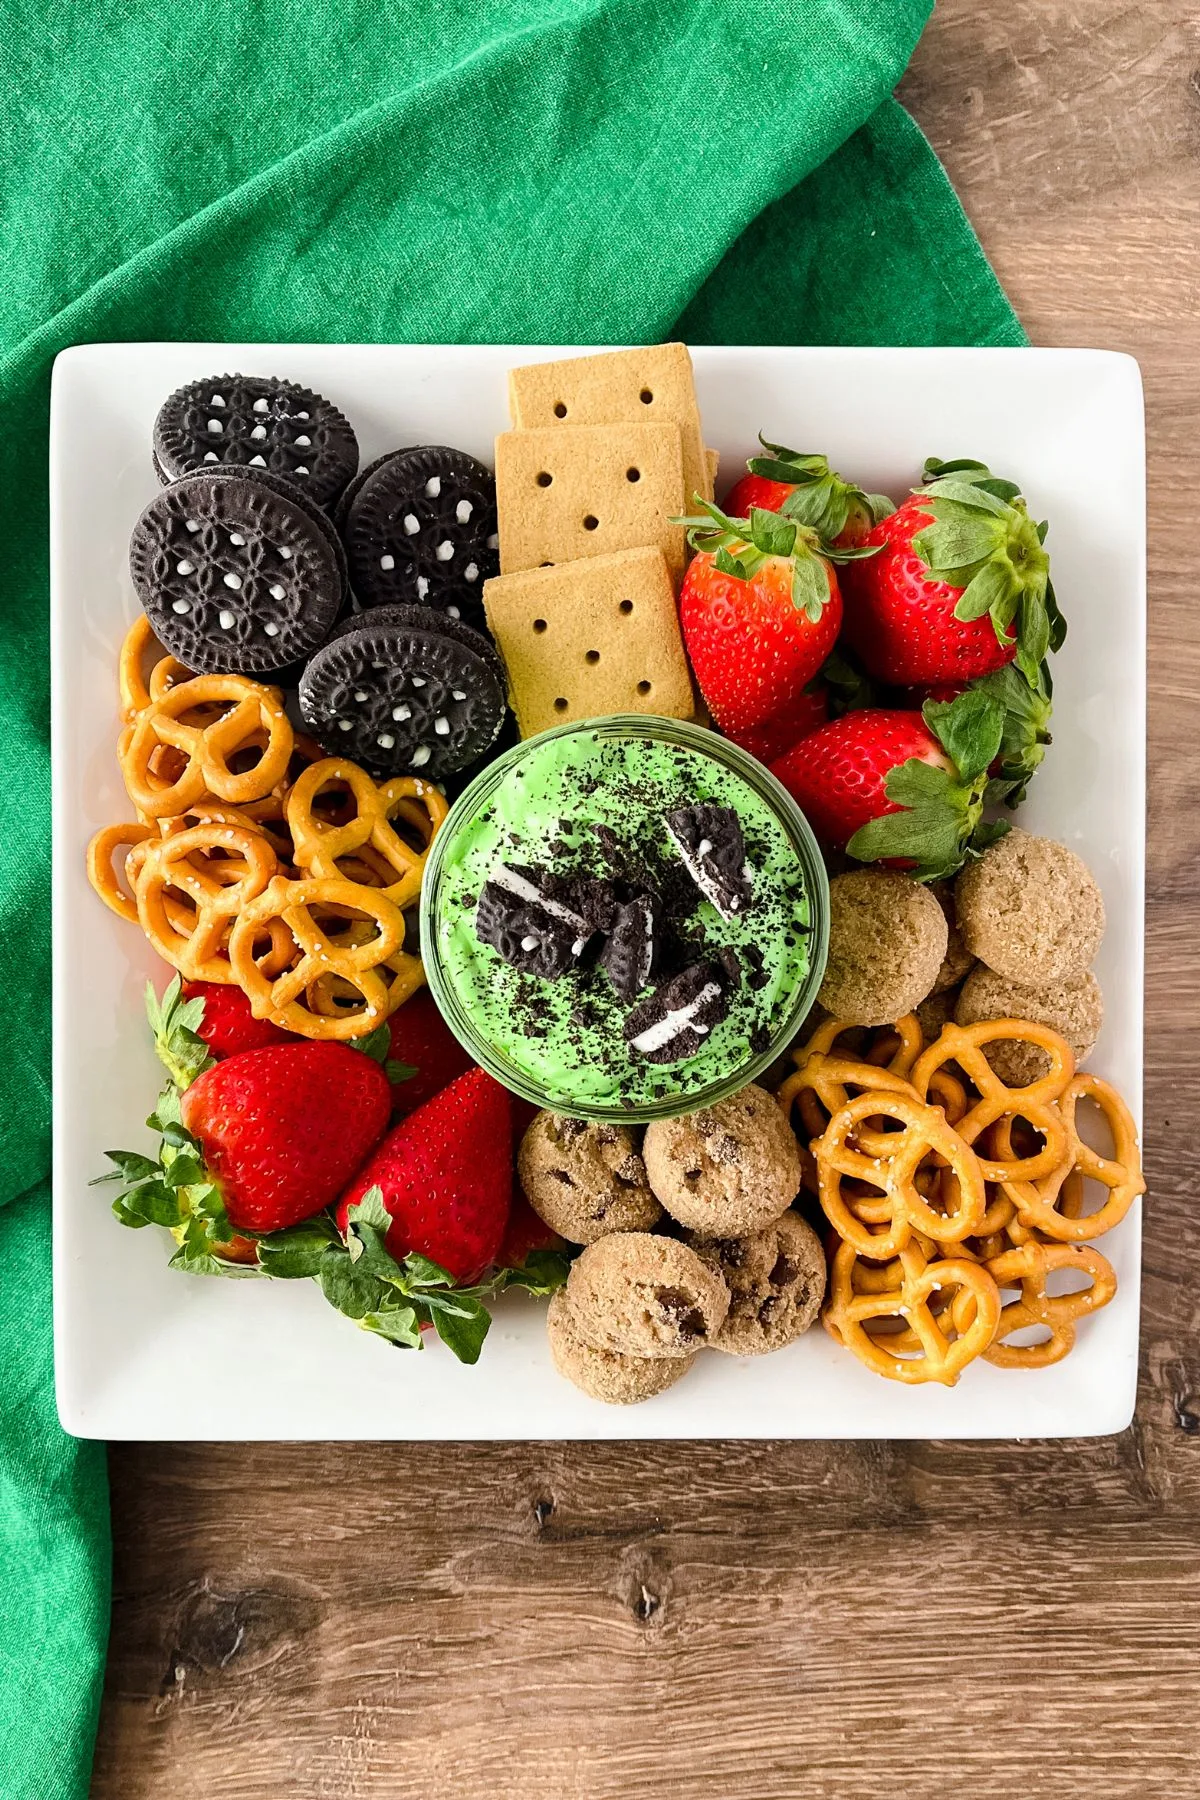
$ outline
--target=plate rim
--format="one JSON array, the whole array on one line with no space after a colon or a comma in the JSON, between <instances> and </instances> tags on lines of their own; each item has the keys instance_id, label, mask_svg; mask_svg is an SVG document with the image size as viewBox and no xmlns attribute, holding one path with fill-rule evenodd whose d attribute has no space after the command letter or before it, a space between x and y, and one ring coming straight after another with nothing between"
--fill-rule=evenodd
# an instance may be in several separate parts
<instances>
[{"instance_id":1,"label":"plate rim","mask_svg":"<svg viewBox=\"0 0 1200 1800\"><path fill-rule=\"evenodd\" d=\"M408 355L492 356L501 351L508 360L547 360L614 346L228 344L212 340L119 342L72 345L59 353L52 368L50 406L50 604L51 782L53 933L55 944L70 918L69 886L61 877L76 848L63 842L61 798L76 767L65 746L70 736L63 716L71 638L61 575L63 519L58 489L64 473L65 396L77 377L84 379L116 358L164 351L196 356L209 352L232 359L259 351L264 357ZM1146 658L1147 640L1144 392L1138 360L1126 352L1091 348L964 346L953 347L693 345L696 364L728 354L828 360L1009 360L1092 363L1117 375L1133 427L1139 487L1134 510L1135 534L1128 542L1138 565L1137 651L1141 678L1134 695L1132 776L1141 800L1132 901L1136 911L1136 974L1144 993L1145 944ZM65 1315L66 1203L54 1182L54 1326L56 1394L62 1426L78 1436L180 1438L180 1431L134 1430L120 1433L88 1419L68 1373L71 1360ZM1106 1368L1104 1422L1063 1424L1047 1436L1108 1436L1127 1427L1136 1407L1141 1289L1141 1202L1129 1217L1135 1283L1132 1353L1122 1369ZM697 1435L663 1430L663 1420L621 1414L622 1429L549 1434L561 1441L658 1440ZM68 1036L56 954L52 1004L54 1090L58 1095ZM535 1441L547 1433L504 1431L502 1436L458 1430L428 1434L440 1441ZM1127 1096L1141 1127L1144 1063L1144 1003L1138 1014L1135 1051L1139 1075L1136 1091ZM56 1099L53 1122L54 1163L61 1168L66 1126ZM793 1429L776 1435L799 1441L826 1441L829 1433ZM956 1429L938 1436L969 1438L997 1436L996 1432L969 1430L956 1420ZM229 1435L245 1441L273 1441L269 1434L234 1429ZM374 1441L416 1441L413 1433L391 1433ZM928 1435L899 1430L895 1438L929 1442ZM357 1441L373 1441L368 1434L353 1433Z\"/></svg>"}]
</instances>

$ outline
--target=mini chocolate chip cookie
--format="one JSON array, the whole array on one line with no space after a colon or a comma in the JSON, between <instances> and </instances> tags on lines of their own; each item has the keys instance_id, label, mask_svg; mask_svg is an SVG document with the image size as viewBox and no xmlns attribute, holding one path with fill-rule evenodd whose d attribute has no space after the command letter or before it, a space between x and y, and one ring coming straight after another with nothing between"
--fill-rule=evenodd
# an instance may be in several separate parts
<instances>
[{"instance_id":1,"label":"mini chocolate chip cookie","mask_svg":"<svg viewBox=\"0 0 1200 1800\"><path fill-rule=\"evenodd\" d=\"M694 1113L651 1123L646 1130L643 1155L652 1191L676 1221L708 1236L733 1237L756 1231L780 1217L796 1196L801 1182L801 1162L797 1141L780 1107L766 1091L752 1083L730 1098Z\"/></svg>"},{"instance_id":2,"label":"mini chocolate chip cookie","mask_svg":"<svg viewBox=\"0 0 1200 1800\"><path fill-rule=\"evenodd\" d=\"M571 1243L588 1244L610 1233L649 1231L663 1215L661 1206L650 1191L634 1131L626 1126L561 1117L545 1110L537 1115L523 1137L518 1158L518 1176L528 1201L544 1222Z\"/></svg>"},{"instance_id":3,"label":"mini chocolate chip cookie","mask_svg":"<svg viewBox=\"0 0 1200 1800\"><path fill-rule=\"evenodd\" d=\"M670 1357L635 1356L597 1347L582 1336L576 1324L564 1289L560 1289L552 1296L546 1314L547 1334L552 1359L558 1372L592 1398L608 1404L634 1404L650 1398L677 1383L689 1371L696 1356Z\"/></svg>"},{"instance_id":4,"label":"mini chocolate chip cookie","mask_svg":"<svg viewBox=\"0 0 1200 1800\"><path fill-rule=\"evenodd\" d=\"M584 1249L572 1266L565 1291L574 1323L580 1335L594 1347L628 1356L675 1359L689 1358L712 1341L724 1325L730 1295L722 1277L687 1245L671 1238L638 1232L606 1235Z\"/></svg>"},{"instance_id":5,"label":"mini chocolate chip cookie","mask_svg":"<svg viewBox=\"0 0 1200 1800\"><path fill-rule=\"evenodd\" d=\"M731 1293L731 1305L726 1321L710 1347L735 1355L765 1354L782 1348L806 1332L815 1321L825 1292L827 1272L823 1250L816 1232L797 1212L789 1211L760 1231L740 1238L713 1238L690 1233L688 1241L700 1257L721 1274Z\"/></svg>"}]
</instances>

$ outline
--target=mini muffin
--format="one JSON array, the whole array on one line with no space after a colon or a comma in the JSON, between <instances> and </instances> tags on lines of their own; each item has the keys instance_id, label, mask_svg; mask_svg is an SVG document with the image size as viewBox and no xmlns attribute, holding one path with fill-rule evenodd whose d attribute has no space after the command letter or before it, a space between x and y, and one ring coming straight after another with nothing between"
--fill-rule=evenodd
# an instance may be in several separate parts
<instances>
[{"instance_id":1,"label":"mini muffin","mask_svg":"<svg viewBox=\"0 0 1200 1800\"><path fill-rule=\"evenodd\" d=\"M730 1098L691 1114L652 1122L647 1129L642 1152L651 1189L674 1219L691 1229L715 1237L743 1236L776 1220L789 1207L801 1184L801 1159L795 1136L781 1109L765 1090L752 1083Z\"/></svg>"},{"instance_id":2,"label":"mini muffin","mask_svg":"<svg viewBox=\"0 0 1200 1800\"><path fill-rule=\"evenodd\" d=\"M650 1189L635 1134L629 1127L606 1123L587 1122L543 1111L533 1120L522 1140L518 1160L519 1180L529 1202L542 1220L571 1243L588 1244L609 1233L651 1230L663 1211Z\"/></svg>"},{"instance_id":3,"label":"mini muffin","mask_svg":"<svg viewBox=\"0 0 1200 1800\"><path fill-rule=\"evenodd\" d=\"M720 1272L730 1291L731 1299L727 1321L711 1344L714 1349L738 1355L764 1354L784 1347L806 1332L816 1319L826 1288L826 1261L817 1232L796 1212L790 1211L759 1232L738 1238L708 1238L691 1233L688 1240L699 1256Z\"/></svg>"},{"instance_id":4,"label":"mini muffin","mask_svg":"<svg viewBox=\"0 0 1200 1800\"><path fill-rule=\"evenodd\" d=\"M946 957L950 936L945 915L931 891L902 873L871 869L839 874L830 884L830 928L828 961L818 1000L832 1015L851 1023L869 1025L890 1023L915 1009L933 989Z\"/></svg>"},{"instance_id":5,"label":"mini muffin","mask_svg":"<svg viewBox=\"0 0 1200 1800\"><path fill-rule=\"evenodd\" d=\"M592 1398L610 1404L633 1404L647 1399L676 1384L691 1367L695 1357L638 1357L594 1346L581 1335L575 1323L564 1288L552 1295L546 1314L547 1333L552 1359L558 1372Z\"/></svg>"},{"instance_id":6,"label":"mini muffin","mask_svg":"<svg viewBox=\"0 0 1200 1800\"><path fill-rule=\"evenodd\" d=\"M1005 1018L1028 1020L1050 1026L1068 1041L1079 1063L1094 1049L1103 1021L1103 1000L1100 985L1091 970L1076 978L1033 987L1015 983L980 965L963 984L954 1016L960 1025ZM1010 1087L1027 1086L1049 1072L1050 1059L1046 1051L1018 1040L999 1040L985 1048L987 1059L999 1077Z\"/></svg>"},{"instance_id":7,"label":"mini muffin","mask_svg":"<svg viewBox=\"0 0 1200 1800\"><path fill-rule=\"evenodd\" d=\"M1091 967L1105 928L1105 910L1099 886L1080 856L1060 843L1013 829L959 876L954 893L958 923L968 949L993 971L1023 985L1037 988L1078 977Z\"/></svg>"},{"instance_id":8,"label":"mini muffin","mask_svg":"<svg viewBox=\"0 0 1200 1800\"><path fill-rule=\"evenodd\" d=\"M726 1320L730 1295L722 1277L687 1245L675 1239L644 1233L608 1234L584 1249L572 1266L565 1291L575 1329L589 1345L630 1357L688 1359L714 1339Z\"/></svg>"},{"instance_id":9,"label":"mini muffin","mask_svg":"<svg viewBox=\"0 0 1200 1800\"><path fill-rule=\"evenodd\" d=\"M948 930L947 949L931 991L936 995L947 989L959 987L976 960L966 946L957 925L952 885L949 881L930 884L930 891L937 900L946 918Z\"/></svg>"}]
</instances>

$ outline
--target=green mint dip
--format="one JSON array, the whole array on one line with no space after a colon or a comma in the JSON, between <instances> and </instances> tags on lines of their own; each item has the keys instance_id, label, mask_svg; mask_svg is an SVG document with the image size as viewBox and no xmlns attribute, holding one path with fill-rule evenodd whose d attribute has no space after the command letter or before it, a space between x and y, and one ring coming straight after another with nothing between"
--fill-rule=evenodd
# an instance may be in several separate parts
<instances>
[{"instance_id":1,"label":"green mint dip","mask_svg":"<svg viewBox=\"0 0 1200 1800\"><path fill-rule=\"evenodd\" d=\"M782 1038L799 1024L798 1002L806 1001L815 952L811 884L797 843L798 815L788 824L786 796L769 798L770 778L746 757L756 782L717 758L743 756L721 740L693 727L640 720L626 732L615 722L545 733L482 774L457 804L434 848L423 929L431 983L456 1029L495 1073L554 1110L681 1111L715 1097L712 1090L779 1052ZM560 875L611 875L614 838L624 867L679 876L679 860L664 823L669 810L702 802L730 806L739 817L753 878L753 901L744 916L725 920L688 880L672 880L691 908L681 929L703 940L698 956L736 951L743 977L729 994L728 1012L691 1059L666 1064L646 1061L628 1047L622 1029L630 1010L592 957L554 981L516 970L475 935L475 906L484 883L500 864L528 865ZM715 746L713 755L689 745L707 739Z\"/></svg>"}]
</instances>

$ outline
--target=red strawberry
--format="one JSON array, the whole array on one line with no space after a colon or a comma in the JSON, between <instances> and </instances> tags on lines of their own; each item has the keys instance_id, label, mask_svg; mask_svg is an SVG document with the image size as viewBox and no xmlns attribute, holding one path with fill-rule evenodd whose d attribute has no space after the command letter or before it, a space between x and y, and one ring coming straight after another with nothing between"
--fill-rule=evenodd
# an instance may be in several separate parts
<instances>
[{"instance_id":1,"label":"red strawberry","mask_svg":"<svg viewBox=\"0 0 1200 1800\"><path fill-rule=\"evenodd\" d=\"M924 713L874 708L852 712L821 727L772 765L775 774L800 805L818 837L830 848L845 849L857 859L914 868L923 880L948 874L959 868L969 853L1005 830L981 822L988 767L997 753L1003 729L1003 709L994 698L970 691L949 705L930 704Z\"/></svg>"},{"instance_id":2,"label":"red strawberry","mask_svg":"<svg viewBox=\"0 0 1200 1800\"><path fill-rule=\"evenodd\" d=\"M209 982L185 982L181 991L186 1000L200 998L203 1002L203 1017L194 1029L213 1057L220 1060L242 1052L274 1045L302 1040L267 1020L254 1019L247 996L240 987Z\"/></svg>"},{"instance_id":3,"label":"red strawberry","mask_svg":"<svg viewBox=\"0 0 1200 1800\"><path fill-rule=\"evenodd\" d=\"M265 1232L283 1229L315 1214L331 1203L382 1137L391 1113L391 1089L382 1068L369 1057L344 1044L297 1042L245 1052L210 1067L193 1082L179 1101L183 1124L197 1141L207 1175L218 1187L230 1224L244 1231Z\"/></svg>"},{"instance_id":4,"label":"red strawberry","mask_svg":"<svg viewBox=\"0 0 1200 1800\"><path fill-rule=\"evenodd\" d=\"M1044 759L1045 747L1052 741L1049 730L1052 707L1045 674L1039 669L1038 680L1032 687L1018 669L1010 665L972 684L940 684L901 691L908 705L923 706L927 701L950 702L966 691L981 692L996 700L1003 709L1004 720L1000 749L988 770L994 783L1003 783L1006 791L1001 797L994 789L989 798L1003 797L1008 805L1015 806L1024 796L1028 783Z\"/></svg>"},{"instance_id":5,"label":"red strawberry","mask_svg":"<svg viewBox=\"0 0 1200 1800\"><path fill-rule=\"evenodd\" d=\"M510 1094L485 1071L475 1066L394 1126L343 1193L337 1212L338 1227L346 1234L349 1210L372 1186L380 1188L384 1206L393 1221L387 1235L387 1248L398 1261L415 1250L445 1268L459 1284L471 1284L496 1260L508 1219L512 1195L513 1160Z\"/></svg>"},{"instance_id":6,"label":"red strawberry","mask_svg":"<svg viewBox=\"0 0 1200 1800\"><path fill-rule=\"evenodd\" d=\"M826 721L829 709L828 691L816 683L802 690L795 703L782 714L758 726L748 728L740 734L738 742L763 763L770 763Z\"/></svg>"},{"instance_id":7,"label":"red strawberry","mask_svg":"<svg viewBox=\"0 0 1200 1800\"><path fill-rule=\"evenodd\" d=\"M689 538L697 552L685 575L680 598L680 618L690 660L710 712L721 729L737 742L745 732L782 716L799 704L804 690L832 649L840 628L842 608L836 572L812 531L767 511L757 511L748 519L733 519L708 506L706 518L692 521Z\"/></svg>"},{"instance_id":8,"label":"red strawberry","mask_svg":"<svg viewBox=\"0 0 1200 1800\"><path fill-rule=\"evenodd\" d=\"M894 509L888 496L868 494L833 471L824 455L796 452L759 438L768 454L748 461L749 474L737 482L725 500L725 512L736 517L749 516L755 508L778 512L816 531L824 543L847 549L862 544L873 525Z\"/></svg>"},{"instance_id":9,"label":"red strawberry","mask_svg":"<svg viewBox=\"0 0 1200 1800\"><path fill-rule=\"evenodd\" d=\"M390 1046L389 1057L414 1070L413 1074L398 1081L394 1089L394 1105L397 1113L410 1113L472 1066L472 1059L446 1025L428 988L420 988L389 1019Z\"/></svg>"},{"instance_id":10,"label":"red strawberry","mask_svg":"<svg viewBox=\"0 0 1200 1800\"><path fill-rule=\"evenodd\" d=\"M503 1268L521 1268L532 1253L547 1250L562 1250L565 1241L536 1214L519 1188L514 1193L509 1219L495 1259L497 1266Z\"/></svg>"},{"instance_id":11,"label":"red strawberry","mask_svg":"<svg viewBox=\"0 0 1200 1800\"><path fill-rule=\"evenodd\" d=\"M924 485L896 511L873 527L863 542L879 554L856 563L845 577L847 639L875 679L899 687L970 681L1015 661L1032 686L1047 651L1059 648L1066 631L1049 582L1049 559L1041 544L1047 527L1033 523L1015 485L991 476L983 465L970 462L944 464L932 459L926 465Z\"/></svg>"}]
</instances>

